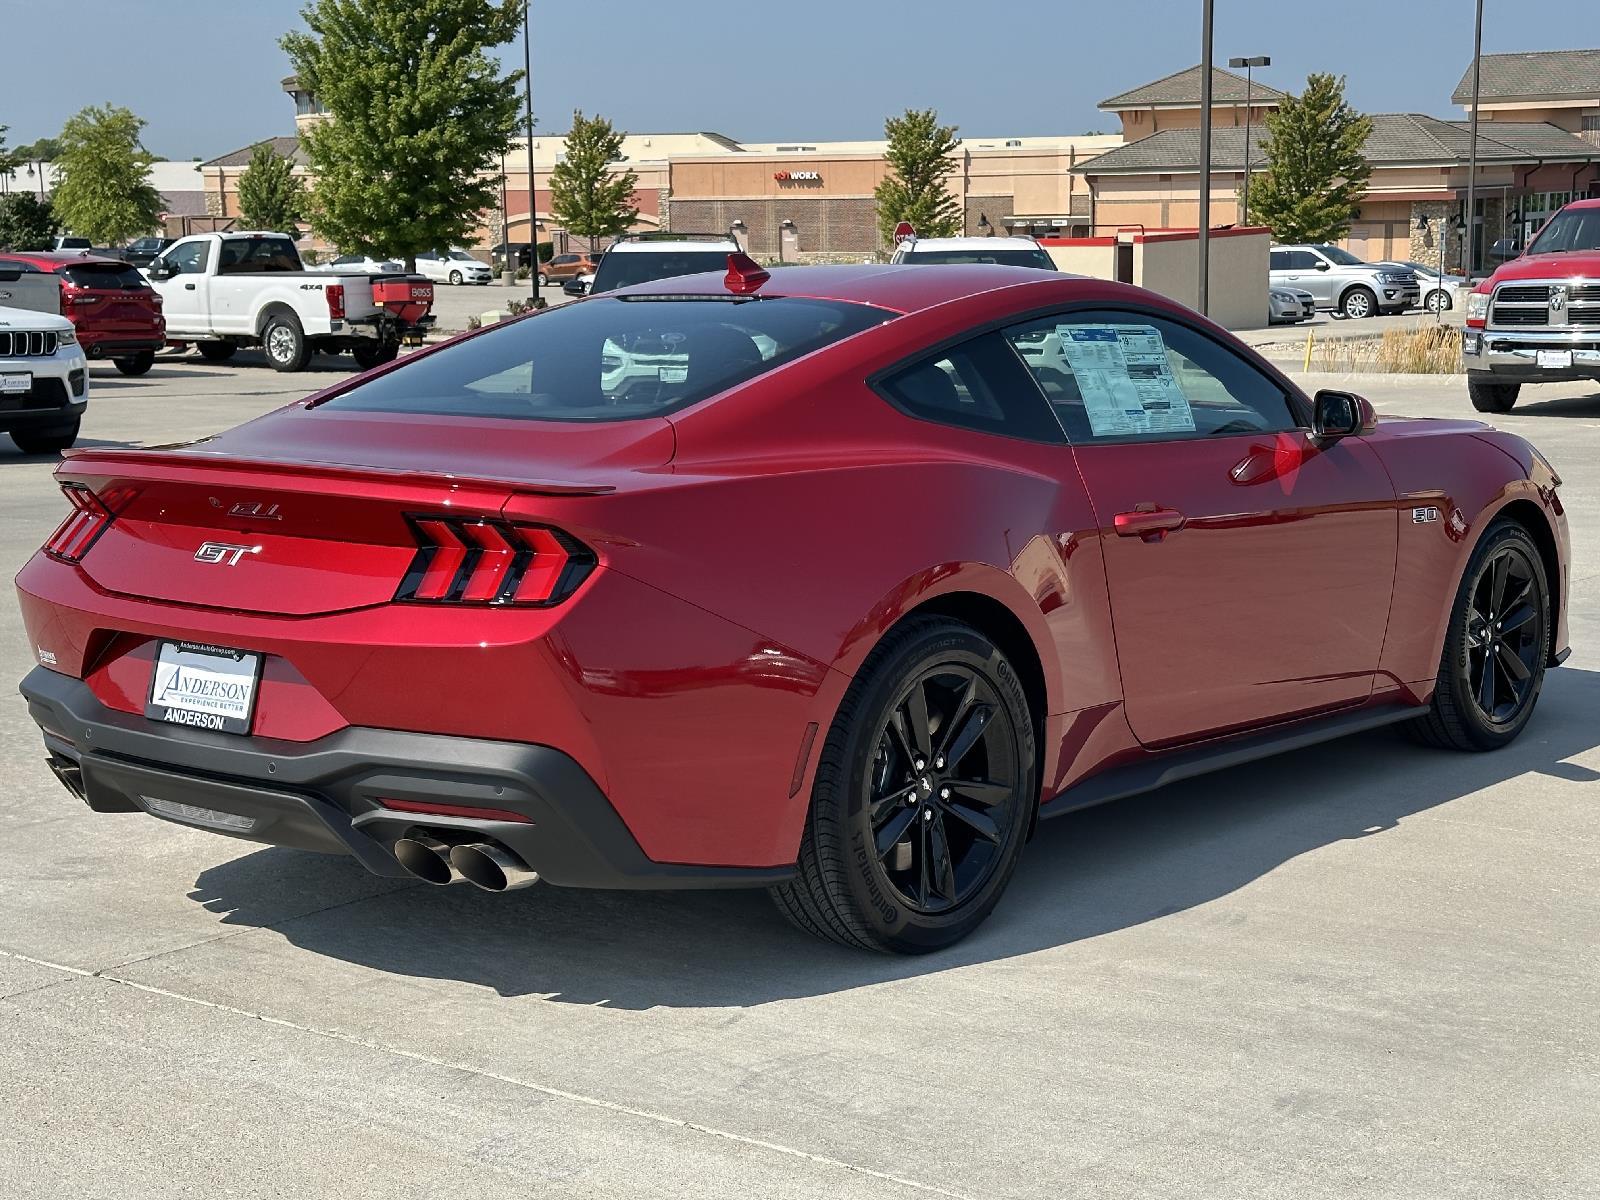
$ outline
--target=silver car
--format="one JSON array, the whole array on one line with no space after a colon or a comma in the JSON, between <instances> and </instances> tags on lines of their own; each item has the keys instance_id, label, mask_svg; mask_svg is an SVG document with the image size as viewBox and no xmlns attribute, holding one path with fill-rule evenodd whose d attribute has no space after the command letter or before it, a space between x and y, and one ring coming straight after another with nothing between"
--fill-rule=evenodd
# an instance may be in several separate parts
<instances>
[{"instance_id":1,"label":"silver car","mask_svg":"<svg viewBox=\"0 0 1600 1200\"><path fill-rule=\"evenodd\" d=\"M1329 244L1303 244L1271 247L1269 265L1269 285L1286 286L1312 292L1317 309L1348 318L1361 318L1383 313L1399 313L1419 305L1421 292L1417 276L1410 268L1398 263L1366 263L1345 249Z\"/></svg>"},{"instance_id":2,"label":"silver car","mask_svg":"<svg viewBox=\"0 0 1600 1200\"><path fill-rule=\"evenodd\" d=\"M1269 288L1269 324L1292 324L1313 318L1316 310L1315 298L1310 292L1303 289L1273 286Z\"/></svg>"}]
</instances>

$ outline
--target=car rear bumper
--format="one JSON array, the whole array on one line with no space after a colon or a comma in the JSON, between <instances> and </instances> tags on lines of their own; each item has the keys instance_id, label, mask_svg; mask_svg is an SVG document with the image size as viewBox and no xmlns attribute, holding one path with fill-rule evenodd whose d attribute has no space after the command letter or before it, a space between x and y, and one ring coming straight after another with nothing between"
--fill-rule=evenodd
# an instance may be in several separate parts
<instances>
[{"instance_id":1,"label":"car rear bumper","mask_svg":"<svg viewBox=\"0 0 1600 1200\"><path fill-rule=\"evenodd\" d=\"M111 335L89 339L81 339L85 354L92 359L104 359L145 352L160 352L167 344L165 334L153 333L145 336L124 336Z\"/></svg>"},{"instance_id":2,"label":"car rear bumper","mask_svg":"<svg viewBox=\"0 0 1600 1200\"><path fill-rule=\"evenodd\" d=\"M1581 380L1600 379L1600 329L1558 330L1467 330L1463 338L1463 368L1470 372L1490 373L1509 382ZM1539 351L1571 351L1571 366L1540 366Z\"/></svg>"},{"instance_id":3,"label":"car rear bumper","mask_svg":"<svg viewBox=\"0 0 1600 1200\"><path fill-rule=\"evenodd\" d=\"M245 840L321 852L350 854L376 875L408 877L391 850L396 840L416 829L451 840L493 839L514 851L548 883L570 887L645 889L765 886L791 877L793 868L748 868L659 863L649 859L593 779L570 756L549 746L352 727L310 742L230 736L150 720L103 706L83 681L37 666L20 685L31 715L43 733L52 768L64 784L96 812L140 812ZM384 800L481 808L489 818L404 812L385 807Z\"/></svg>"}]
</instances>

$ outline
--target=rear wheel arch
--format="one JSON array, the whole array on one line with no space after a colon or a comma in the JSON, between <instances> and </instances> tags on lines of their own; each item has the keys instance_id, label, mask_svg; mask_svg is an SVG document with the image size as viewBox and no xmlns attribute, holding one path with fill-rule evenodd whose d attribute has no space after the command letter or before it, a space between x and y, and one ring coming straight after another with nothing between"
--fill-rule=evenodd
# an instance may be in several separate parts
<instances>
[{"instance_id":1,"label":"rear wheel arch","mask_svg":"<svg viewBox=\"0 0 1600 1200\"><path fill-rule=\"evenodd\" d=\"M1485 526L1486 530L1496 521L1504 519L1514 521L1526 531L1539 551L1549 591L1549 627L1552 633L1552 652L1554 648L1553 634L1558 627L1561 609L1563 581L1561 577L1559 552L1555 535L1546 516L1537 503L1525 497L1511 500L1493 514Z\"/></svg>"},{"instance_id":2,"label":"rear wheel arch","mask_svg":"<svg viewBox=\"0 0 1600 1200\"><path fill-rule=\"evenodd\" d=\"M293 316L298 322L298 315L292 306L281 301L267 304L257 315L255 323L255 337L260 338L263 334L269 322L276 316L285 315Z\"/></svg>"}]
</instances>

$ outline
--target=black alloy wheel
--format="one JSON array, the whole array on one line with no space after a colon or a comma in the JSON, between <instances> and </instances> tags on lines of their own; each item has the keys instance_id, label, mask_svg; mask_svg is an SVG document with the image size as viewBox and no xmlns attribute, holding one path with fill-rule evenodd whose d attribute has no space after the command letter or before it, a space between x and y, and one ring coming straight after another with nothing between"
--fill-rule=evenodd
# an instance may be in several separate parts
<instances>
[{"instance_id":1,"label":"black alloy wheel","mask_svg":"<svg viewBox=\"0 0 1600 1200\"><path fill-rule=\"evenodd\" d=\"M771 890L778 907L800 929L847 945L900 953L923 953L949 946L977 927L997 903L1015 868L1037 800L1035 735L1027 695L1011 663L991 641L969 626L944 618L920 617L902 623L870 654L847 693L820 752L794 879Z\"/></svg>"},{"instance_id":2,"label":"black alloy wheel","mask_svg":"<svg viewBox=\"0 0 1600 1200\"><path fill-rule=\"evenodd\" d=\"M1480 751L1498 749L1515 739L1531 717L1542 685L1550 652L1551 612L1549 585L1543 558L1526 529L1514 520L1502 519L1491 526L1475 549L1457 593L1429 711L1405 727L1416 740L1438 747Z\"/></svg>"},{"instance_id":3,"label":"black alloy wheel","mask_svg":"<svg viewBox=\"0 0 1600 1200\"><path fill-rule=\"evenodd\" d=\"M1010 809L1017 801L1016 731L992 685L978 671L958 663L943 663L920 673L880 724L872 769L863 785L878 864L895 896L920 913L940 913L964 903L989 879L1001 861L1005 829L1010 823Z\"/></svg>"},{"instance_id":4,"label":"black alloy wheel","mask_svg":"<svg viewBox=\"0 0 1600 1200\"><path fill-rule=\"evenodd\" d=\"M1516 719L1528 702L1544 652L1544 596L1536 580L1534 564L1522 546L1511 542L1498 548L1482 568L1469 599L1465 662L1460 663L1466 686L1482 716L1491 724L1502 726Z\"/></svg>"}]
</instances>

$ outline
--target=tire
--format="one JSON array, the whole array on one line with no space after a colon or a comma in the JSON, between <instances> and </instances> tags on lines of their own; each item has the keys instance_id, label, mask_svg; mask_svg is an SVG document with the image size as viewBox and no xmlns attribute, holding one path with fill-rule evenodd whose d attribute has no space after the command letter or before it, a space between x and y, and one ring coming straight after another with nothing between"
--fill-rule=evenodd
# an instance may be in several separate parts
<instances>
[{"instance_id":1,"label":"tire","mask_svg":"<svg viewBox=\"0 0 1600 1200\"><path fill-rule=\"evenodd\" d=\"M1453 307L1449 293L1442 289L1435 288L1424 297L1423 308L1427 311L1433 313L1448 311Z\"/></svg>"},{"instance_id":2,"label":"tire","mask_svg":"<svg viewBox=\"0 0 1600 1200\"><path fill-rule=\"evenodd\" d=\"M30 455L59 452L73 445L79 433L82 418L74 420L68 425L44 429L12 430L9 435L20 452Z\"/></svg>"},{"instance_id":3,"label":"tire","mask_svg":"<svg viewBox=\"0 0 1600 1200\"><path fill-rule=\"evenodd\" d=\"M1502 383L1479 379L1470 372L1468 378L1469 397L1474 409L1481 412L1504 413L1512 409L1518 397L1521 385L1517 383Z\"/></svg>"},{"instance_id":4,"label":"tire","mask_svg":"<svg viewBox=\"0 0 1600 1200\"><path fill-rule=\"evenodd\" d=\"M1010 662L988 639L964 624L940 618L916 618L896 629L874 650L847 692L821 751L794 879L769 889L778 908L794 925L821 938L864 949L910 954L934 952L963 938L986 918L1009 883L1034 813L1037 793L1034 732L1026 695ZM946 737L953 743L967 742L945 767ZM925 720L914 719L918 695Z\"/></svg>"},{"instance_id":5,"label":"tire","mask_svg":"<svg viewBox=\"0 0 1600 1200\"><path fill-rule=\"evenodd\" d=\"M1497 750L1515 740L1530 719L1539 695L1549 655L1550 613L1548 584L1542 556L1524 526L1504 518L1491 525L1474 550L1457 591L1429 713L1407 723L1406 732L1423 744L1465 751Z\"/></svg>"},{"instance_id":6,"label":"tire","mask_svg":"<svg viewBox=\"0 0 1600 1200\"><path fill-rule=\"evenodd\" d=\"M549 281L548 275L541 271L537 276L537 281L540 286L548 285Z\"/></svg>"},{"instance_id":7,"label":"tire","mask_svg":"<svg viewBox=\"0 0 1600 1200\"><path fill-rule=\"evenodd\" d=\"M155 356L153 351L145 351L129 356L118 357L113 360L116 369L125 376L134 377L145 375L152 368Z\"/></svg>"},{"instance_id":8,"label":"tire","mask_svg":"<svg viewBox=\"0 0 1600 1200\"><path fill-rule=\"evenodd\" d=\"M448 275L448 283L453 286L459 286L463 283L463 278L459 270L451 270Z\"/></svg>"},{"instance_id":9,"label":"tire","mask_svg":"<svg viewBox=\"0 0 1600 1200\"><path fill-rule=\"evenodd\" d=\"M305 369L313 352L298 319L293 313L277 313L269 318L262 331L262 345L269 363L276 370L282 372L297 372Z\"/></svg>"},{"instance_id":10,"label":"tire","mask_svg":"<svg viewBox=\"0 0 1600 1200\"><path fill-rule=\"evenodd\" d=\"M377 341L363 341L356 344L351 351L352 355L358 366L365 370L394 360L399 354L399 342L391 340L384 339Z\"/></svg>"},{"instance_id":11,"label":"tire","mask_svg":"<svg viewBox=\"0 0 1600 1200\"><path fill-rule=\"evenodd\" d=\"M1346 318L1355 319L1370 317L1378 311L1376 294L1370 289L1358 285L1346 292L1340 302L1340 311Z\"/></svg>"},{"instance_id":12,"label":"tire","mask_svg":"<svg viewBox=\"0 0 1600 1200\"><path fill-rule=\"evenodd\" d=\"M226 362L233 358L237 350L237 345L231 342L213 341L197 342L196 347L202 358L208 362L219 363Z\"/></svg>"}]
</instances>

